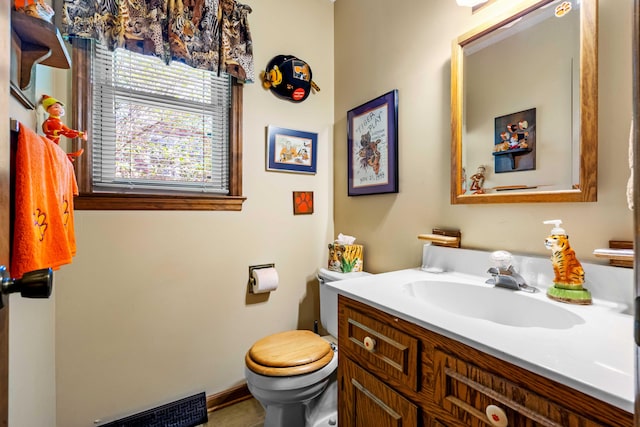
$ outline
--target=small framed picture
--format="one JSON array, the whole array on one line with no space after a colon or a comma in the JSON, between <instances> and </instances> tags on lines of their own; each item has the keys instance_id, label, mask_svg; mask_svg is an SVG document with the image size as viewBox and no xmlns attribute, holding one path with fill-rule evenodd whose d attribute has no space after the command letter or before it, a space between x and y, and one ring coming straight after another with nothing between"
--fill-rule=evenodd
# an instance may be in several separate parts
<instances>
[{"instance_id":1,"label":"small framed picture","mask_svg":"<svg viewBox=\"0 0 640 427\"><path fill-rule=\"evenodd\" d=\"M495 133L492 151L495 161L494 172L499 173L512 172L532 170L536 170L536 107L531 109L509 114L495 118Z\"/></svg>"},{"instance_id":2,"label":"small framed picture","mask_svg":"<svg viewBox=\"0 0 640 427\"><path fill-rule=\"evenodd\" d=\"M313 214L314 209L313 200L313 191L293 191L293 205L294 215Z\"/></svg>"},{"instance_id":3,"label":"small framed picture","mask_svg":"<svg viewBox=\"0 0 640 427\"><path fill-rule=\"evenodd\" d=\"M275 171L314 174L316 173L317 145L317 133L312 133L282 128L271 125L267 127L267 156L266 169L269 171Z\"/></svg>"},{"instance_id":4,"label":"small framed picture","mask_svg":"<svg viewBox=\"0 0 640 427\"><path fill-rule=\"evenodd\" d=\"M398 109L398 90L393 90L347 112L348 128L348 196L354 196L398 192L398 144L397 131Z\"/></svg>"}]
</instances>

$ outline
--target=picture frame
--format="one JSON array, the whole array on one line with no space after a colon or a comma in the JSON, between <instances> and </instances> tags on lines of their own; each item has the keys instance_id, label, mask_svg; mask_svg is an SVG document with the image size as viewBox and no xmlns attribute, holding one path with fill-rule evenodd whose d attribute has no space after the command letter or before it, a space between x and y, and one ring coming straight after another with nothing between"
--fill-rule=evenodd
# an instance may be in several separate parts
<instances>
[{"instance_id":1,"label":"picture frame","mask_svg":"<svg viewBox=\"0 0 640 427\"><path fill-rule=\"evenodd\" d=\"M266 169L270 171L289 172L296 173L315 174L317 166L317 133L300 131L269 125L267 128L267 152Z\"/></svg>"},{"instance_id":2,"label":"picture frame","mask_svg":"<svg viewBox=\"0 0 640 427\"><path fill-rule=\"evenodd\" d=\"M494 120L494 139L492 149L492 154L494 158L494 169L495 173L503 173L534 170L536 169L536 107L525 110L497 117Z\"/></svg>"},{"instance_id":3,"label":"picture frame","mask_svg":"<svg viewBox=\"0 0 640 427\"><path fill-rule=\"evenodd\" d=\"M395 89L348 111L347 115L348 177L348 195L353 196L390 193L395 193L399 192L398 174L398 91Z\"/></svg>"},{"instance_id":4,"label":"picture frame","mask_svg":"<svg viewBox=\"0 0 640 427\"><path fill-rule=\"evenodd\" d=\"M299 215L314 214L314 206L313 191L293 191L293 211L294 215Z\"/></svg>"}]
</instances>

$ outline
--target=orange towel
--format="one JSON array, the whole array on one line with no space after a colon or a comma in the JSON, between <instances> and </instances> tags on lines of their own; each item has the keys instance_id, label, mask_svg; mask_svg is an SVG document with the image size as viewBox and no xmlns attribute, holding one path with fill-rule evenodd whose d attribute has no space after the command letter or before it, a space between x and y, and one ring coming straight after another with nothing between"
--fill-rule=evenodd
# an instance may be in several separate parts
<instances>
[{"instance_id":1,"label":"orange towel","mask_svg":"<svg viewBox=\"0 0 640 427\"><path fill-rule=\"evenodd\" d=\"M18 139L15 164L15 215L13 245L11 257L11 274L18 279L26 272L49 267L57 269L62 265L70 263L76 252L73 215L73 196L79 194L72 164L63 150L57 145L46 138L38 135L30 129L21 124Z\"/></svg>"}]
</instances>

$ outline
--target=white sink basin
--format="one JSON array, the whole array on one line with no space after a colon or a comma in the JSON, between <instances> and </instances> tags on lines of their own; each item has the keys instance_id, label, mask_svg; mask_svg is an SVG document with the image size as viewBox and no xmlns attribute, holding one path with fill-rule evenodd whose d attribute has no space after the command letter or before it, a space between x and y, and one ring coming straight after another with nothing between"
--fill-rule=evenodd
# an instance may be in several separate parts
<instances>
[{"instance_id":1,"label":"white sink basin","mask_svg":"<svg viewBox=\"0 0 640 427\"><path fill-rule=\"evenodd\" d=\"M507 289L454 282L438 281L425 281L410 282L403 286L403 292L408 295L417 299L427 305L462 316L481 319L504 325L516 327L535 327L551 329L568 329L574 326L585 323L584 319L578 315L549 300L539 298L541 294L533 295Z\"/></svg>"}]
</instances>

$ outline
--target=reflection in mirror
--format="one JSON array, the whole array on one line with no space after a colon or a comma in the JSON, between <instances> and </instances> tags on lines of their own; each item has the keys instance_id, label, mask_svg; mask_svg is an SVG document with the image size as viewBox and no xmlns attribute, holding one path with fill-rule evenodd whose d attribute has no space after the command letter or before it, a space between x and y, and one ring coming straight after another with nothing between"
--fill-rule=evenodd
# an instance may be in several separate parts
<instances>
[{"instance_id":1,"label":"reflection in mirror","mask_svg":"<svg viewBox=\"0 0 640 427\"><path fill-rule=\"evenodd\" d=\"M597 174L597 0L525 0L506 13L463 35L454 43L452 61L452 203L564 202L596 200Z\"/></svg>"}]
</instances>

